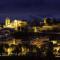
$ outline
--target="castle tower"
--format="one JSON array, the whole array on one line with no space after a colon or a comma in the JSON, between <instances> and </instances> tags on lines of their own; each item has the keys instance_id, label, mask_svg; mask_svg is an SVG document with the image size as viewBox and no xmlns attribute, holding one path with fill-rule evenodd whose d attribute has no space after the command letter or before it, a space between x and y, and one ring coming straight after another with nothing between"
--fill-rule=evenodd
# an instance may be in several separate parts
<instances>
[{"instance_id":1,"label":"castle tower","mask_svg":"<svg viewBox=\"0 0 60 60\"><path fill-rule=\"evenodd\" d=\"M10 19L7 17L5 21L5 24L6 26L10 24Z\"/></svg>"},{"instance_id":2,"label":"castle tower","mask_svg":"<svg viewBox=\"0 0 60 60\"><path fill-rule=\"evenodd\" d=\"M44 17L44 24L47 25L47 19L48 18Z\"/></svg>"}]
</instances>

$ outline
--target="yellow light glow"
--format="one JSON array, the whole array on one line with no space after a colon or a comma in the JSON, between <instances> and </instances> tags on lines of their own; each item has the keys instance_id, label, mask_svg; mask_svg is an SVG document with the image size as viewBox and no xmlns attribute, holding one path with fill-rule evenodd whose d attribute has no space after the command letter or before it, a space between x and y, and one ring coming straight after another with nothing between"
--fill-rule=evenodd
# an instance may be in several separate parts
<instances>
[{"instance_id":1,"label":"yellow light glow","mask_svg":"<svg viewBox=\"0 0 60 60\"><path fill-rule=\"evenodd\" d=\"M6 18L5 23L6 26L10 24L10 19L8 18Z\"/></svg>"},{"instance_id":2,"label":"yellow light glow","mask_svg":"<svg viewBox=\"0 0 60 60\"><path fill-rule=\"evenodd\" d=\"M15 28L13 29L18 30L18 27L20 27L20 31L21 31L21 27L24 27L28 24L26 23L28 22L24 21L17 20L16 19L10 23L10 20L6 20L4 28Z\"/></svg>"},{"instance_id":3,"label":"yellow light glow","mask_svg":"<svg viewBox=\"0 0 60 60\"><path fill-rule=\"evenodd\" d=\"M5 52L9 53L8 54L8 56L12 54L13 48L8 48L6 49L5 47Z\"/></svg>"},{"instance_id":4,"label":"yellow light glow","mask_svg":"<svg viewBox=\"0 0 60 60\"><path fill-rule=\"evenodd\" d=\"M53 51L54 50L56 49L58 51L60 48L60 47L54 47Z\"/></svg>"},{"instance_id":5,"label":"yellow light glow","mask_svg":"<svg viewBox=\"0 0 60 60\"><path fill-rule=\"evenodd\" d=\"M29 52L29 49L25 47L20 48L22 49L22 51L21 55L26 55L27 52Z\"/></svg>"},{"instance_id":6,"label":"yellow light glow","mask_svg":"<svg viewBox=\"0 0 60 60\"><path fill-rule=\"evenodd\" d=\"M37 32L37 29L34 25L33 30L34 28L34 32Z\"/></svg>"},{"instance_id":7,"label":"yellow light glow","mask_svg":"<svg viewBox=\"0 0 60 60\"><path fill-rule=\"evenodd\" d=\"M50 41L54 44L57 44L57 41Z\"/></svg>"},{"instance_id":8,"label":"yellow light glow","mask_svg":"<svg viewBox=\"0 0 60 60\"><path fill-rule=\"evenodd\" d=\"M15 23L17 23L17 20L14 20Z\"/></svg>"},{"instance_id":9,"label":"yellow light glow","mask_svg":"<svg viewBox=\"0 0 60 60\"><path fill-rule=\"evenodd\" d=\"M44 23L46 24L47 23L46 20L48 18L44 18Z\"/></svg>"},{"instance_id":10,"label":"yellow light glow","mask_svg":"<svg viewBox=\"0 0 60 60\"><path fill-rule=\"evenodd\" d=\"M14 45L17 45L16 40L14 39L12 40L7 42L10 47L12 44Z\"/></svg>"},{"instance_id":11,"label":"yellow light glow","mask_svg":"<svg viewBox=\"0 0 60 60\"><path fill-rule=\"evenodd\" d=\"M43 26L42 29L45 30L52 30L53 28L53 26Z\"/></svg>"},{"instance_id":12,"label":"yellow light glow","mask_svg":"<svg viewBox=\"0 0 60 60\"><path fill-rule=\"evenodd\" d=\"M42 47L40 46L44 44L42 40L39 40L39 38L35 39L37 40L31 41L32 46L33 45L35 45L39 48L40 48Z\"/></svg>"}]
</instances>

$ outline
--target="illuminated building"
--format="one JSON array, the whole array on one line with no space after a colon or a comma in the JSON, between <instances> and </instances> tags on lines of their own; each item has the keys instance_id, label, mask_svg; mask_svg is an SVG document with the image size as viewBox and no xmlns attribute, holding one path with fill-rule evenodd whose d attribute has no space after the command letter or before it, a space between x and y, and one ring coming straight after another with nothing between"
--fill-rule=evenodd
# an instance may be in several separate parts
<instances>
[{"instance_id":1,"label":"illuminated building","mask_svg":"<svg viewBox=\"0 0 60 60\"><path fill-rule=\"evenodd\" d=\"M18 30L18 27L20 27L20 31L22 31L21 28L26 26L27 24L27 22L25 21L20 21L22 20L18 21L20 20L14 20L14 24L15 30Z\"/></svg>"},{"instance_id":2,"label":"illuminated building","mask_svg":"<svg viewBox=\"0 0 60 60\"><path fill-rule=\"evenodd\" d=\"M41 32L42 31L42 27L38 26L33 26L30 30L32 29L32 32Z\"/></svg>"},{"instance_id":3,"label":"illuminated building","mask_svg":"<svg viewBox=\"0 0 60 60\"><path fill-rule=\"evenodd\" d=\"M21 54L22 56L27 54L29 51L29 49L25 47L21 47Z\"/></svg>"},{"instance_id":4,"label":"illuminated building","mask_svg":"<svg viewBox=\"0 0 60 60\"><path fill-rule=\"evenodd\" d=\"M45 44L44 41L49 41L48 37L44 37L44 39L42 36L41 38L37 38L32 40L30 43L32 45L34 45L38 47L39 48L41 48L42 45Z\"/></svg>"},{"instance_id":5,"label":"illuminated building","mask_svg":"<svg viewBox=\"0 0 60 60\"><path fill-rule=\"evenodd\" d=\"M38 27L36 23L35 25L33 21L32 26L30 25L32 27L29 27L27 21L19 20L16 19L11 22L10 23L10 19L8 18L6 18L5 23L6 24L2 27L7 28L12 28L18 31L19 30L20 31L24 30L24 27L25 29L28 25L28 28L29 32L42 32L44 30L53 30L53 28L57 28L55 27L60 28L56 25L48 25L47 18L45 16L43 23L45 24L41 27L39 24ZM40 23L40 22L39 21L39 23ZM41 23L42 23L42 22L41 21Z\"/></svg>"},{"instance_id":6,"label":"illuminated building","mask_svg":"<svg viewBox=\"0 0 60 60\"><path fill-rule=\"evenodd\" d=\"M57 44L57 41L55 40L50 41L54 44Z\"/></svg>"},{"instance_id":7,"label":"illuminated building","mask_svg":"<svg viewBox=\"0 0 60 60\"><path fill-rule=\"evenodd\" d=\"M34 32L37 32L37 27L35 25L33 28Z\"/></svg>"},{"instance_id":8,"label":"illuminated building","mask_svg":"<svg viewBox=\"0 0 60 60\"><path fill-rule=\"evenodd\" d=\"M60 57L60 46L56 46L54 47L53 48L53 53L55 56L56 57Z\"/></svg>"},{"instance_id":9,"label":"illuminated building","mask_svg":"<svg viewBox=\"0 0 60 60\"><path fill-rule=\"evenodd\" d=\"M4 51L7 52L7 56L9 56L13 54L12 51L14 51L14 48L10 47L8 48L4 48Z\"/></svg>"},{"instance_id":10,"label":"illuminated building","mask_svg":"<svg viewBox=\"0 0 60 60\"><path fill-rule=\"evenodd\" d=\"M10 24L10 19L7 17L5 21L5 24L6 26Z\"/></svg>"},{"instance_id":11,"label":"illuminated building","mask_svg":"<svg viewBox=\"0 0 60 60\"><path fill-rule=\"evenodd\" d=\"M14 39L3 40L3 41L4 42L0 41L0 44L8 44L9 46L14 45L22 44L22 43L21 39L16 39L12 38Z\"/></svg>"},{"instance_id":12,"label":"illuminated building","mask_svg":"<svg viewBox=\"0 0 60 60\"><path fill-rule=\"evenodd\" d=\"M44 20L44 24L47 25L47 18L45 16Z\"/></svg>"},{"instance_id":13,"label":"illuminated building","mask_svg":"<svg viewBox=\"0 0 60 60\"><path fill-rule=\"evenodd\" d=\"M14 20L14 26L15 30L17 30L18 22L17 20Z\"/></svg>"},{"instance_id":14,"label":"illuminated building","mask_svg":"<svg viewBox=\"0 0 60 60\"><path fill-rule=\"evenodd\" d=\"M53 26L44 26L43 25L42 30L53 30Z\"/></svg>"},{"instance_id":15,"label":"illuminated building","mask_svg":"<svg viewBox=\"0 0 60 60\"><path fill-rule=\"evenodd\" d=\"M22 41L19 39L13 39L7 42L9 45L10 47L12 44L15 45L22 44Z\"/></svg>"},{"instance_id":16,"label":"illuminated building","mask_svg":"<svg viewBox=\"0 0 60 60\"><path fill-rule=\"evenodd\" d=\"M16 20L16 19L10 23L10 20L7 18L5 22L5 24L4 28L12 28L16 30L18 30L18 27L20 27L20 32L21 30L22 32L21 27L25 27L27 24L27 22L25 21L20 20Z\"/></svg>"},{"instance_id":17,"label":"illuminated building","mask_svg":"<svg viewBox=\"0 0 60 60\"><path fill-rule=\"evenodd\" d=\"M41 26L43 27L38 26L34 26L30 29L32 32L42 32L44 30L52 30L54 28L51 26ZM32 29L33 30L31 30L31 29Z\"/></svg>"},{"instance_id":18,"label":"illuminated building","mask_svg":"<svg viewBox=\"0 0 60 60\"><path fill-rule=\"evenodd\" d=\"M8 57L11 53L12 54L13 49L12 48L8 48L7 50L8 54Z\"/></svg>"}]
</instances>

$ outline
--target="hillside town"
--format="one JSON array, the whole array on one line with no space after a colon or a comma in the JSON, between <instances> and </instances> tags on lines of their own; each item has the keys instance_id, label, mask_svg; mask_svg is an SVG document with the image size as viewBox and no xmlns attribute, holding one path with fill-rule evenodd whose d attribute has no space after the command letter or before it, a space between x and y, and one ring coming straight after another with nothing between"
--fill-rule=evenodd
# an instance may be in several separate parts
<instances>
[{"instance_id":1,"label":"hillside town","mask_svg":"<svg viewBox=\"0 0 60 60\"><path fill-rule=\"evenodd\" d=\"M14 19L16 20L9 20L11 19L7 17L5 20L5 23L4 24L0 24L0 56L33 56L46 57L50 57L50 56L54 57L52 56L56 57L60 57L60 21L58 21L54 19L52 19L45 17L41 20L42 19L36 19L38 20L34 19L30 20L32 21L22 20Z\"/></svg>"}]
</instances>

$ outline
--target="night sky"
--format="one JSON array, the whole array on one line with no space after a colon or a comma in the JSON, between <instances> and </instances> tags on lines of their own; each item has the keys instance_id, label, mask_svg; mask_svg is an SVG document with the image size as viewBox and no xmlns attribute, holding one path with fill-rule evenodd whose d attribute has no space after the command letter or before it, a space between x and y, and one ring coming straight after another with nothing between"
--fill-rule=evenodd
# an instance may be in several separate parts
<instances>
[{"instance_id":1,"label":"night sky","mask_svg":"<svg viewBox=\"0 0 60 60\"><path fill-rule=\"evenodd\" d=\"M17 17L21 18L25 18L29 19L29 16L40 16L40 17L44 16L51 17L60 18L60 0L0 0L0 17L6 17L7 16L15 17L19 18ZM2 18L0 18L0 19L1 19Z\"/></svg>"}]
</instances>

